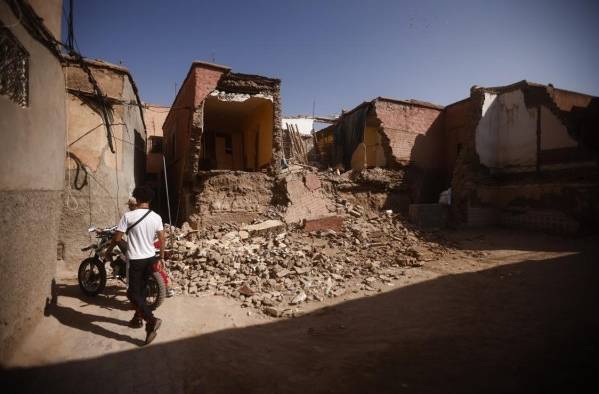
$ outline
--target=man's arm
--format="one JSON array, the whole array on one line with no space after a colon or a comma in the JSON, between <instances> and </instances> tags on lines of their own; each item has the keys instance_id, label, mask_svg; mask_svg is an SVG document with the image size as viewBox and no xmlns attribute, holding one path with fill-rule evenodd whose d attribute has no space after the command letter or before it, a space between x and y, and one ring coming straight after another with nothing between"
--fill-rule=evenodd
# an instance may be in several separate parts
<instances>
[{"instance_id":1,"label":"man's arm","mask_svg":"<svg viewBox=\"0 0 599 394\"><path fill-rule=\"evenodd\" d=\"M116 231L112 238L110 243L107 248L104 254L105 259L109 256L113 249L122 238L124 234L124 233L120 231Z\"/></svg>"},{"instance_id":2,"label":"man's arm","mask_svg":"<svg viewBox=\"0 0 599 394\"><path fill-rule=\"evenodd\" d=\"M160 244L160 260L163 261L164 261L165 253L165 249L166 239L164 230L160 230L159 232L158 230L158 236Z\"/></svg>"}]
</instances>

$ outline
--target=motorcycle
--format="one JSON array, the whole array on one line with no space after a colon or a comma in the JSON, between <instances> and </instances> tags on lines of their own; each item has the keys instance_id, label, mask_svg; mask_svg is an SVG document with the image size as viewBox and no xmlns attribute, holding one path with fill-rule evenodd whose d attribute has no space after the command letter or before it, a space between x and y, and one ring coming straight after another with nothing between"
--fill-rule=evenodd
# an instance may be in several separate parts
<instances>
[{"instance_id":1,"label":"motorcycle","mask_svg":"<svg viewBox=\"0 0 599 394\"><path fill-rule=\"evenodd\" d=\"M104 290L108 278L107 276L106 263L110 264L112 277L127 285L128 267L128 261L126 255L126 242L122 241L113 249L111 256L103 257L108 246L116 230L116 226L103 229L99 229L92 225L87 232L94 233L98 241L80 250L85 251L91 251L90 256L82 261L78 270L78 281L81 291L88 296L96 296ZM167 294L168 277L165 272L161 269L157 261L152 267L153 271L148 280L146 291L146 304L153 310L159 307L163 302ZM159 248L159 244L157 241L154 248Z\"/></svg>"}]
</instances>

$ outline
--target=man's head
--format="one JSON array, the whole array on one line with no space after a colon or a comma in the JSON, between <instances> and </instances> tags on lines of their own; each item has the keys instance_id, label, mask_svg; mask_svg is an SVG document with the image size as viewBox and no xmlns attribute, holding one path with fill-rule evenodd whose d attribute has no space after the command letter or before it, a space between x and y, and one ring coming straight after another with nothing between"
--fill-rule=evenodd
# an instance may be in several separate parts
<instances>
[{"instance_id":1,"label":"man's head","mask_svg":"<svg viewBox=\"0 0 599 394\"><path fill-rule=\"evenodd\" d=\"M135 188L132 194L133 196L136 200L138 204L146 203L150 203L154 197L154 193L152 189L146 186L140 186Z\"/></svg>"},{"instance_id":2,"label":"man's head","mask_svg":"<svg viewBox=\"0 0 599 394\"><path fill-rule=\"evenodd\" d=\"M133 197L130 197L127 203L129 210L133 210L136 209L137 204L137 200Z\"/></svg>"}]
</instances>

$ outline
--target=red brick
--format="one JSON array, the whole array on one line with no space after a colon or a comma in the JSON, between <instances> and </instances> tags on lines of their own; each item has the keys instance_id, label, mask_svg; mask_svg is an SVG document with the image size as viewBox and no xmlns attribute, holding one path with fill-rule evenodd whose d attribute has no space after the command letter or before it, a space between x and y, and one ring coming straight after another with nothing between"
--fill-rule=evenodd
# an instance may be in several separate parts
<instances>
[{"instance_id":1,"label":"red brick","mask_svg":"<svg viewBox=\"0 0 599 394\"><path fill-rule=\"evenodd\" d=\"M321 187L321 183L319 178L316 174L309 173L305 175L304 182L306 187L311 191L317 190Z\"/></svg>"},{"instance_id":2,"label":"red brick","mask_svg":"<svg viewBox=\"0 0 599 394\"><path fill-rule=\"evenodd\" d=\"M340 216L330 216L316 219L306 220L304 222L304 230L308 232L312 231L325 230L333 230L338 232L342 232L344 218Z\"/></svg>"}]
</instances>

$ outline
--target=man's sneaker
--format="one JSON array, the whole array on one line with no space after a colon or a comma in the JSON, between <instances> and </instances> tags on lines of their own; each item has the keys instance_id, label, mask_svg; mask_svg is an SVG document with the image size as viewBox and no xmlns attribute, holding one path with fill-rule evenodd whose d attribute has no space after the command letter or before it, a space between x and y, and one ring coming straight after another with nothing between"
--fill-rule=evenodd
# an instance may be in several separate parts
<instances>
[{"instance_id":1,"label":"man's sneaker","mask_svg":"<svg viewBox=\"0 0 599 394\"><path fill-rule=\"evenodd\" d=\"M158 318L155 318L153 324L147 324L146 327L147 334L145 343L146 345L151 343L155 338L157 334L157 330L158 330L162 322L162 320Z\"/></svg>"},{"instance_id":2,"label":"man's sneaker","mask_svg":"<svg viewBox=\"0 0 599 394\"><path fill-rule=\"evenodd\" d=\"M143 327L143 319L136 314L129 322L128 325L131 328L139 328Z\"/></svg>"}]
</instances>

